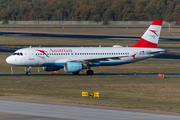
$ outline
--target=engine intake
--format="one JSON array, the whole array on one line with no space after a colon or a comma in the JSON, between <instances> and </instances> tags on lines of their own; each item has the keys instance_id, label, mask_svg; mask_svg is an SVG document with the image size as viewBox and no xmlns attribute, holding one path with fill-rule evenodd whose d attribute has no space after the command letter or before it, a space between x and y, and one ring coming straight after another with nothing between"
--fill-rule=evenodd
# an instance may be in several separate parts
<instances>
[{"instance_id":1,"label":"engine intake","mask_svg":"<svg viewBox=\"0 0 180 120\"><path fill-rule=\"evenodd\" d=\"M76 62L67 62L64 64L64 68L65 72L78 72L82 70L82 63Z\"/></svg>"}]
</instances>

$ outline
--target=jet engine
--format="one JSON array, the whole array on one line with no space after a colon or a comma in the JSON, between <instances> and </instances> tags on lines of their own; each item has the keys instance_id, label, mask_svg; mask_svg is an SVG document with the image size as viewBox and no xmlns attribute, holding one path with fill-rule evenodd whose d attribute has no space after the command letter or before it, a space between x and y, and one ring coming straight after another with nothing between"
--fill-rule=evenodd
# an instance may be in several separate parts
<instances>
[{"instance_id":1,"label":"jet engine","mask_svg":"<svg viewBox=\"0 0 180 120\"><path fill-rule=\"evenodd\" d=\"M43 67L44 71L55 71L60 70L61 67L52 66L54 67L47 66L49 67Z\"/></svg>"},{"instance_id":2,"label":"jet engine","mask_svg":"<svg viewBox=\"0 0 180 120\"><path fill-rule=\"evenodd\" d=\"M74 72L72 73L78 72L82 70L82 63L78 62L67 62L64 64L64 68L65 72Z\"/></svg>"}]
</instances>

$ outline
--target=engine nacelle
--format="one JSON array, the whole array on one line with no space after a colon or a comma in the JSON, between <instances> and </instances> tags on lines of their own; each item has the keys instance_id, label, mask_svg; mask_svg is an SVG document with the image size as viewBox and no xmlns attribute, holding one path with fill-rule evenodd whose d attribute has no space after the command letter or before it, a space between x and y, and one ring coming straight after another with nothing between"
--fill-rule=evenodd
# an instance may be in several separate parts
<instances>
[{"instance_id":1,"label":"engine nacelle","mask_svg":"<svg viewBox=\"0 0 180 120\"><path fill-rule=\"evenodd\" d=\"M82 63L76 62L67 62L64 64L64 68L65 72L78 72L82 70Z\"/></svg>"},{"instance_id":2,"label":"engine nacelle","mask_svg":"<svg viewBox=\"0 0 180 120\"><path fill-rule=\"evenodd\" d=\"M60 70L61 67L58 67L54 66L56 67L52 66L54 67L49 66L47 67L43 67L44 71L55 71Z\"/></svg>"}]
</instances>

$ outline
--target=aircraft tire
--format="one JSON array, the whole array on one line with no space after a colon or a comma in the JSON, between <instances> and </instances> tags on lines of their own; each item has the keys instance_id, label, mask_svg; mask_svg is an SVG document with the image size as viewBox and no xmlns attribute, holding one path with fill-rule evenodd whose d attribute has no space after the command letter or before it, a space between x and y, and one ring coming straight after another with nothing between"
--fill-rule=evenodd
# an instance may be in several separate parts
<instances>
[{"instance_id":1,"label":"aircraft tire","mask_svg":"<svg viewBox=\"0 0 180 120\"><path fill-rule=\"evenodd\" d=\"M74 75L79 75L79 72L73 72Z\"/></svg>"},{"instance_id":2,"label":"aircraft tire","mask_svg":"<svg viewBox=\"0 0 180 120\"><path fill-rule=\"evenodd\" d=\"M87 72L87 75L93 75L94 74L93 70L87 70L86 74Z\"/></svg>"},{"instance_id":3,"label":"aircraft tire","mask_svg":"<svg viewBox=\"0 0 180 120\"><path fill-rule=\"evenodd\" d=\"M32 73L30 72L26 72L26 75L30 75Z\"/></svg>"}]
</instances>

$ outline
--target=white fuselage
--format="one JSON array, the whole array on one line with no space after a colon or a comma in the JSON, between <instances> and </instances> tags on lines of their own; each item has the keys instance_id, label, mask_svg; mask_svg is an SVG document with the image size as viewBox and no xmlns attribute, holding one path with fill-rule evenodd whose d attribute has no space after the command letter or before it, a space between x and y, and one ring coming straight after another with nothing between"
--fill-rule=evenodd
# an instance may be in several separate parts
<instances>
[{"instance_id":1,"label":"white fuselage","mask_svg":"<svg viewBox=\"0 0 180 120\"><path fill-rule=\"evenodd\" d=\"M160 53L164 53L165 51L164 49L154 48L145 48L125 47L45 47L43 48L25 48L15 51L14 55L9 56L6 60L9 64L13 65L22 66L57 66L64 67L64 63L69 62L67 61L81 62L88 61L90 66L90 67L95 66L108 66L125 64L134 62L152 57L159 54ZM150 51L157 52L158 54L149 54Z\"/></svg>"},{"instance_id":2,"label":"white fuselage","mask_svg":"<svg viewBox=\"0 0 180 120\"><path fill-rule=\"evenodd\" d=\"M30 70L31 66L43 66L45 71L54 71L59 70L59 69L64 67L65 72L71 72L74 74L79 74L79 72L83 69L87 69L88 67L87 75L93 75L93 71L89 68L95 66L108 66L125 64L134 62L152 57L166 52L164 51L166 50L157 48L158 43L162 24L163 20L155 20L146 31L140 39L134 46L130 47L124 47L116 45L112 47L57 47L35 48L26 48L18 50L11 56L9 56L6 60L7 63L14 65L23 66L27 66L29 71L25 74L30 74Z\"/></svg>"}]
</instances>

